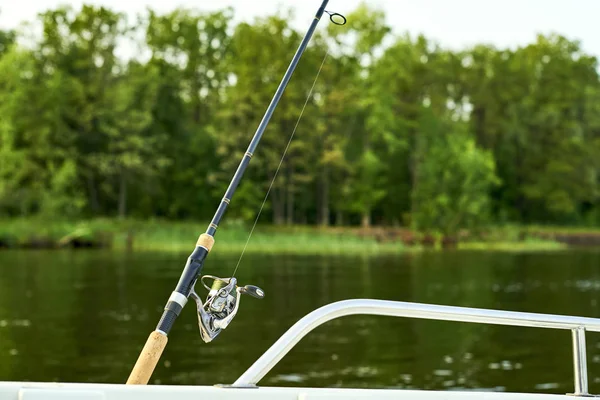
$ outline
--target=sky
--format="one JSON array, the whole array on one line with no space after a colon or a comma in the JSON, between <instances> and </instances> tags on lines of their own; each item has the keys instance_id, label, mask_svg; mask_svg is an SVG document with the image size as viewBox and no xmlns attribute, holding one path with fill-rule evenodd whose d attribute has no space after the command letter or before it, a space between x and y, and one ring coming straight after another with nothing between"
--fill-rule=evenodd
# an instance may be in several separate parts
<instances>
[{"instance_id":1,"label":"sky","mask_svg":"<svg viewBox=\"0 0 600 400\"><path fill-rule=\"evenodd\" d=\"M388 23L396 33L409 32L413 34L422 33L446 47L458 49L478 43L492 44L501 47L514 47L534 41L537 33L557 32L573 40L580 40L584 51L600 57L600 0L367 0L368 4L382 8L386 13ZM301 30L308 26L321 0L163 0L0 0L0 29L17 28L22 21L33 21L37 13L61 4L69 4L78 9L82 3L101 4L132 16L148 7L161 11L169 11L179 6L204 10L214 10L229 6L234 8L237 20L251 20L255 17L269 15L281 7L294 9L296 17L293 25ZM330 0L327 10L349 14L362 0Z\"/></svg>"}]
</instances>

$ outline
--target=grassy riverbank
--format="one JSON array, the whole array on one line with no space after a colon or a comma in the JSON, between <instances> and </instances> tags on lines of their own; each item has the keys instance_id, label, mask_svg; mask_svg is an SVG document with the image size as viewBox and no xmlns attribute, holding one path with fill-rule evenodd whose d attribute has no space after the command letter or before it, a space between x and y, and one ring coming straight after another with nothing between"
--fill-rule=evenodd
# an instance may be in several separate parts
<instances>
[{"instance_id":1,"label":"grassy riverbank","mask_svg":"<svg viewBox=\"0 0 600 400\"><path fill-rule=\"evenodd\" d=\"M476 241L472 242L459 243L457 248L461 250L494 251L513 252L536 251L550 251L563 250L570 247L566 244L551 240L535 239L527 239L529 240L517 241L519 242L511 241L489 242Z\"/></svg>"},{"instance_id":2,"label":"grassy riverbank","mask_svg":"<svg viewBox=\"0 0 600 400\"><path fill-rule=\"evenodd\" d=\"M194 245L198 236L206 228L207 223L176 222L164 221L147 221L100 219L76 222L58 221L47 221L35 219L0 220L0 247L11 248L88 247L105 247L118 250L155 251L189 251ZM305 227L286 227L258 226L254 232L246 251L252 253L300 254L359 254L398 253L406 250L406 246L399 242L380 243L373 237L359 237L342 231ZM224 223L219 229L215 249L221 252L241 252L245 245L250 228L241 224Z\"/></svg>"},{"instance_id":3,"label":"grassy riverbank","mask_svg":"<svg viewBox=\"0 0 600 400\"><path fill-rule=\"evenodd\" d=\"M511 226L490 228L476 234L462 234L449 246L444 246L441 236L425 235L407 230L378 228L368 229L341 227L324 228L304 226L280 227L258 225L246 250L251 253L297 254L390 254L427 249L440 249L446 247L468 250L489 251L550 251L563 249L572 244L583 244L594 245L600 242L600 229L566 228L532 226L528 227ZM103 247L118 250L187 252L193 246L198 236L206 227L207 223L178 222L155 220L135 220L95 219L75 222L32 218L0 219L0 247L11 248ZM225 223L220 227L215 248L220 252L241 252L245 245L251 227L235 223Z\"/></svg>"}]
</instances>

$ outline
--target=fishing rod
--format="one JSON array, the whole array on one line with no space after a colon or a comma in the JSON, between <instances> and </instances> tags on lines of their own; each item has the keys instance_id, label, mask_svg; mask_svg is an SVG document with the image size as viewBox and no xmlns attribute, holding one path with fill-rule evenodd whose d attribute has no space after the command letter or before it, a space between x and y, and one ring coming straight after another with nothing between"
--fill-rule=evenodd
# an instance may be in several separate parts
<instances>
[{"instance_id":1,"label":"fishing rod","mask_svg":"<svg viewBox=\"0 0 600 400\"><path fill-rule=\"evenodd\" d=\"M221 278L206 274L200 278L201 283L209 291L205 302L195 293L195 285L202 272L204 261L214 245L217 228L238 186L249 163L297 65L305 50L323 14L327 13L334 24L341 25L346 24L346 18L340 14L324 10L330 0L323 0L280 83L219 205L206 231L199 236L194 250L188 258L178 283L169 298L156 328L149 336L128 379L126 384L147 384L168 341L168 335L190 296L196 301L201 338L207 343L213 340L224 329L228 326L238 311L241 295L246 294L259 299L264 298L264 291L258 287L253 285L239 286L235 277ZM211 286L207 284L212 280Z\"/></svg>"}]
</instances>

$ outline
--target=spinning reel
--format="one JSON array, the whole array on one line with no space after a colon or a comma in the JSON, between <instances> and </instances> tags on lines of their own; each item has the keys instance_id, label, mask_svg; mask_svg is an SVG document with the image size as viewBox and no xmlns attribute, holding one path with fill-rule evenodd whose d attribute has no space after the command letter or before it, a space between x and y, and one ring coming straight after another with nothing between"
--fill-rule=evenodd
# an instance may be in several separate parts
<instances>
[{"instance_id":1,"label":"spinning reel","mask_svg":"<svg viewBox=\"0 0 600 400\"><path fill-rule=\"evenodd\" d=\"M193 289L190 295L195 301L197 305L199 326L202 339L206 343L210 342L224 329L228 326L235 316L238 310L240 301L241 294L247 294L253 297L260 299L264 298L265 294L263 290L256 286L251 285L247 285L243 287L237 286L237 281L235 277L227 278L221 278L210 275L205 275L201 277L201 283L209 291L205 303ZM210 286L204 281L212 279L212 285Z\"/></svg>"}]
</instances>

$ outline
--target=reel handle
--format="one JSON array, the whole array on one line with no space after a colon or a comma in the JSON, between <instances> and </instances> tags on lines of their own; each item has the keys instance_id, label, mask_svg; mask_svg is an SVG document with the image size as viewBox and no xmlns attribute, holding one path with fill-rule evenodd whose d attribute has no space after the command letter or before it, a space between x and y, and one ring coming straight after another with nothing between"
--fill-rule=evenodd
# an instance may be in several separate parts
<instances>
[{"instance_id":1,"label":"reel handle","mask_svg":"<svg viewBox=\"0 0 600 400\"><path fill-rule=\"evenodd\" d=\"M263 299L265 296L265 292L260 288L256 286L252 285L247 285L243 287L239 287L238 290L243 294L247 294L255 298L259 299Z\"/></svg>"}]
</instances>

